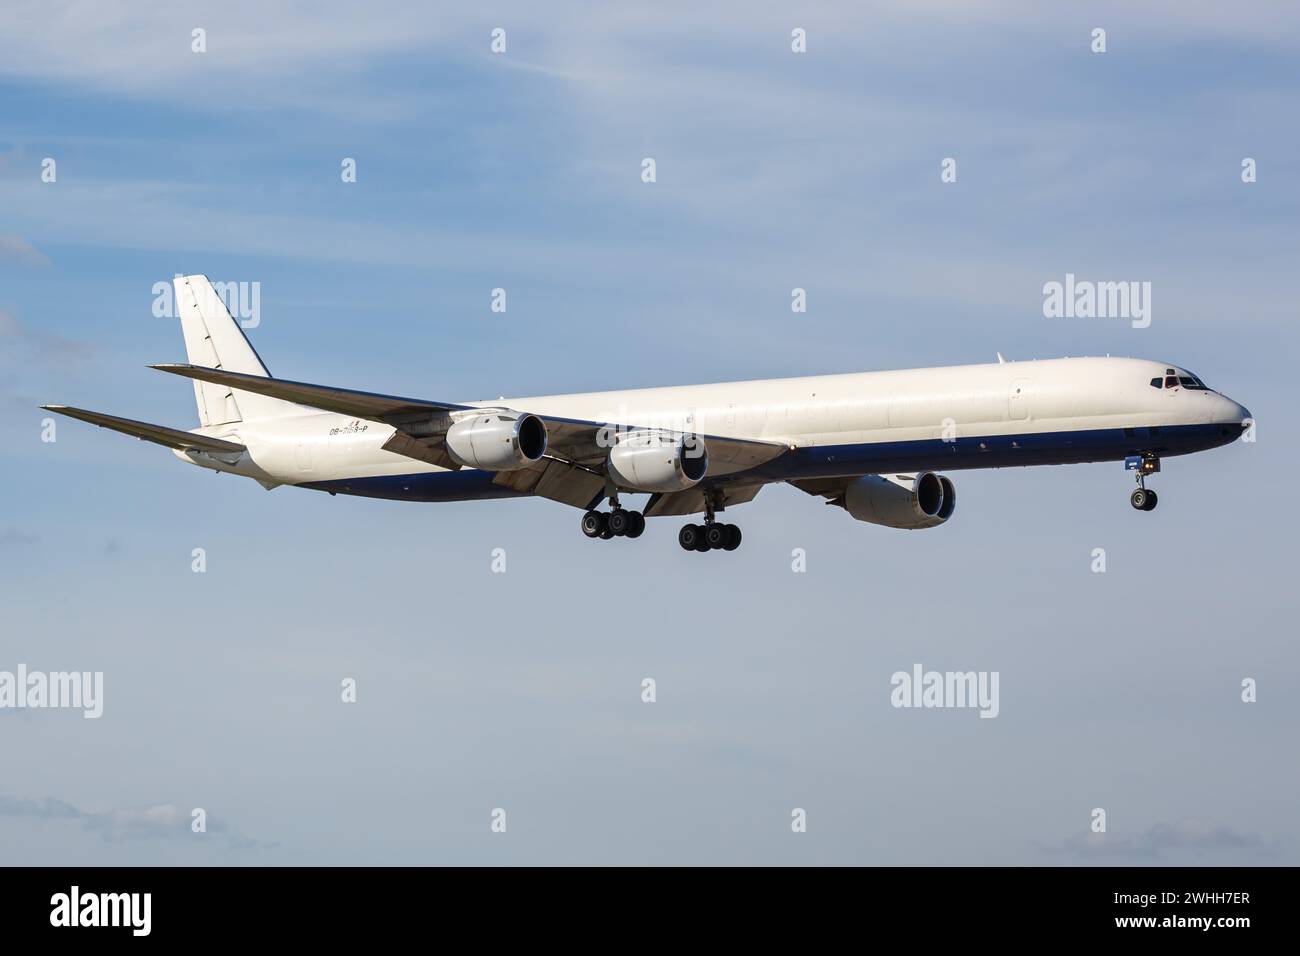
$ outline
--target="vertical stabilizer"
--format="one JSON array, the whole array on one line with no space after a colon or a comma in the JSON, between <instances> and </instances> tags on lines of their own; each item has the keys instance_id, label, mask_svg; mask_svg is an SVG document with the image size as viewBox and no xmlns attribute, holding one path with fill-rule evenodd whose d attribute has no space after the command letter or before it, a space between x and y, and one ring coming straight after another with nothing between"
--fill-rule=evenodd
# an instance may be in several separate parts
<instances>
[{"instance_id":1,"label":"vertical stabilizer","mask_svg":"<svg viewBox=\"0 0 1300 956\"><path fill-rule=\"evenodd\" d=\"M176 307L181 321L188 360L190 364L266 377L269 373L209 279L204 275L177 276L173 281ZM193 382L200 423L206 427L281 415L294 408L288 403L221 385L197 381Z\"/></svg>"}]
</instances>

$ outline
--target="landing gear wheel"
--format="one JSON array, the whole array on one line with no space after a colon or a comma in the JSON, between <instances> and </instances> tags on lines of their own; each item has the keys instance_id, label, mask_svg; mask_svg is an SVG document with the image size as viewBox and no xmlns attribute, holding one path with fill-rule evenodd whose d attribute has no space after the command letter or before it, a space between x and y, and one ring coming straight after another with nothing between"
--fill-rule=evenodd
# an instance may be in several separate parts
<instances>
[{"instance_id":1,"label":"landing gear wheel","mask_svg":"<svg viewBox=\"0 0 1300 956\"><path fill-rule=\"evenodd\" d=\"M602 531L599 536L603 540L608 540L613 538L615 534L606 521Z\"/></svg>"},{"instance_id":2,"label":"landing gear wheel","mask_svg":"<svg viewBox=\"0 0 1300 956\"><path fill-rule=\"evenodd\" d=\"M682 527L678 536L679 544L684 550L691 551L699 550L700 545L703 543L703 529L699 526L693 524L689 524Z\"/></svg>"},{"instance_id":3,"label":"landing gear wheel","mask_svg":"<svg viewBox=\"0 0 1300 956\"><path fill-rule=\"evenodd\" d=\"M705 535L704 537L709 549L723 549L730 540L729 525L718 523L713 523L706 526Z\"/></svg>"},{"instance_id":4,"label":"landing gear wheel","mask_svg":"<svg viewBox=\"0 0 1300 956\"><path fill-rule=\"evenodd\" d=\"M629 512L621 508L616 508L608 514L607 522L609 529L614 536L622 536L628 533L630 525L630 519Z\"/></svg>"},{"instance_id":5,"label":"landing gear wheel","mask_svg":"<svg viewBox=\"0 0 1300 956\"><path fill-rule=\"evenodd\" d=\"M727 532L727 538L726 542L723 546L726 551L733 551L737 549L741 543L742 537L741 531L737 525L725 525Z\"/></svg>"},{"instance_id":6,"label":"landing gear wheel","mask_svg":"<svg viewBox=\"0 0 1300 956\"><path fill-rule=\"evenodd\" d=\"M634 511L629 513L629 525L625 535L630 538L637 538L644 532L646 525L645 519L642 513Z\"/></svg>"},{"instance_id":7,"label":"landing gear wheel","mask_svg":"<svg viewBox=\"0 0 1300 956\"><path fill-rule=\"evenodd\" d=\"M1137 488L1130 494L1130 503L1134 509L1142 511L1149 511L1155 504L1147 505L1154 493L1142 488Z\"/></svg>"},{"instance_id":8,"label":"landing gear wheel","mask_svg":"<svg viewBox=\"0 0 1300 956\"><path fill-rule=\"evenodd\" d=\"M581 527L583 534L589 538L596 538L601 536L606 527L606 518L603 513L592 510L585 513L581 521Z\"/></svg>"},{"instance_id":9,"label":"landing gear wheel","mask_svg":"<svg viewBox=\"0 0 1300 956\"><path fill-rule=\"evenodd\" d=\"M1152 511L1156 508L1158 501L1158 496L1156 492L1152 490L1148 490L1146 493L1146 501L1142 509L1145 511Z\"/></svg>"}]
</instances>

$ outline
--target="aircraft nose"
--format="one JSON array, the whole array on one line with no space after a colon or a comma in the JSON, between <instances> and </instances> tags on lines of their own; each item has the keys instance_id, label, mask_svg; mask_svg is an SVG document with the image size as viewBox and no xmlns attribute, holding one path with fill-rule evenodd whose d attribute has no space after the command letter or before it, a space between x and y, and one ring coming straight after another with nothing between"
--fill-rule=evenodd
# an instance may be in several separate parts
<instances>
[{"instance_id":1,"label":"aircraft nose","mask_svg":"<svg viewBox=\"0 0 1300 956\"><path fill-rule=\"evenodd\" d=\"M1220 421L1238 423L1243 425L1247 420L1252 418L1250 411L1243 405L1221 394L1220 408L1216 410L1216 419Z\"/></svg>"}]
</instances>

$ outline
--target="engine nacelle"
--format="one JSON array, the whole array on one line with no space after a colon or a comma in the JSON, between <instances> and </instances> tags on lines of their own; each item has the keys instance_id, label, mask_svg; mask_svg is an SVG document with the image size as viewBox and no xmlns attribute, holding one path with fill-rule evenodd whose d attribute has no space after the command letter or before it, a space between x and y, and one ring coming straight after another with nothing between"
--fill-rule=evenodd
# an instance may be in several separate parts
<instances>
[{"instance_id":1,"label":"engine nacelle","mask_svg":"<svg viewBox=\"0 0 1300 956\"><path fill-rule=\"evenodd\" d=\"M488 410L461 419L452 424L446 434L445 442L448 455L459 464L478 469L493 471L508 471L523 468L542 458L547 448L547 435L545 426L541 419L531 414L520 414L507 410Z\"/></svg>"},{"instance_id":2,"label":"engine nacelle","mask_svg":"<svg viewBox=\"0 0 1300 956\"><path fill-rule=\"evenodd\" d=\"M901 529L916 529L933 527L944 523L954 513L956 501L955 487L950 479L927 471L913 475L869 475L852 479L847 485L843 503L844 508L857 520Z\"/></svg>"},{"instance_id":3,"label":"engine nacelle","mask_svg":"<svg viewBox=\"0 0 1300 956\"><path fill-rule=\"evenodd\" d=\"M649 430L628 432L618 435L608 454L607 465L610 474L618 485L635 491L669 493L688 489L696 485L706 474L708 467L707 453L703 440L699 436Z\"/></svg>"}]
</instances>

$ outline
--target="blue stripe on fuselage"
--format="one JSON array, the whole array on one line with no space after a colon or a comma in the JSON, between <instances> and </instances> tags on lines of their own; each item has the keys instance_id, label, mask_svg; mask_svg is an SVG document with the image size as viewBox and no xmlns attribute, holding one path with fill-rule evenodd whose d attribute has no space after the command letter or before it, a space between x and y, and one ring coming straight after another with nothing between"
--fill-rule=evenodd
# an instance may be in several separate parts
<instances>
[{"instance_id":1,"label":"blue stripe on fuselage","mask_svg":"<svg viewBox=\"0 0 1300 956\"><path fill-rule=\"evenodd\" d=\"M332 493L410 501L443 502L518 497L526 494L493 483L494 472L470 469L450 471L389 476L377 476L302 483L298 486Z\"/></svg>"},{"instance_id":2,"label":"blue stripe on fuselage","mask_svg":"<svg viewBox=\"0 0 1300 956\"><path fill-rule=\"evenodd\" d=\"M751 473L777 480L860 474L1069 464L1121 460L1130 455L1147 454L1168 457L1205 450L1230 443L1241 436L1241 426L1234 423L1064 431L1014 435L959 437L951 441L936 439L797 448Z\"/></svg>"},{"instance_id":3,"label":"blue stripe on fuselage","mask_svg":"<svg viewBox=\"0 0 1300 956\"><path fill-rule=\"evenodd\" d=\"M799 447L756 469L726 476L727 482L756 477L767 481L931 470L942 471L1124 460L1128 455L1151 454L1166 457L1197 452L1230 443L1241 435L1241 427L1233 423L1048 432L1018 435L961 437L949 442L939 439ZM413 501L440 502L518 497L526 494L493 483L494 472L466 469L459 471L343 479L304 483L298 486L335 493Z\"/></svg>"}]
</instances>

